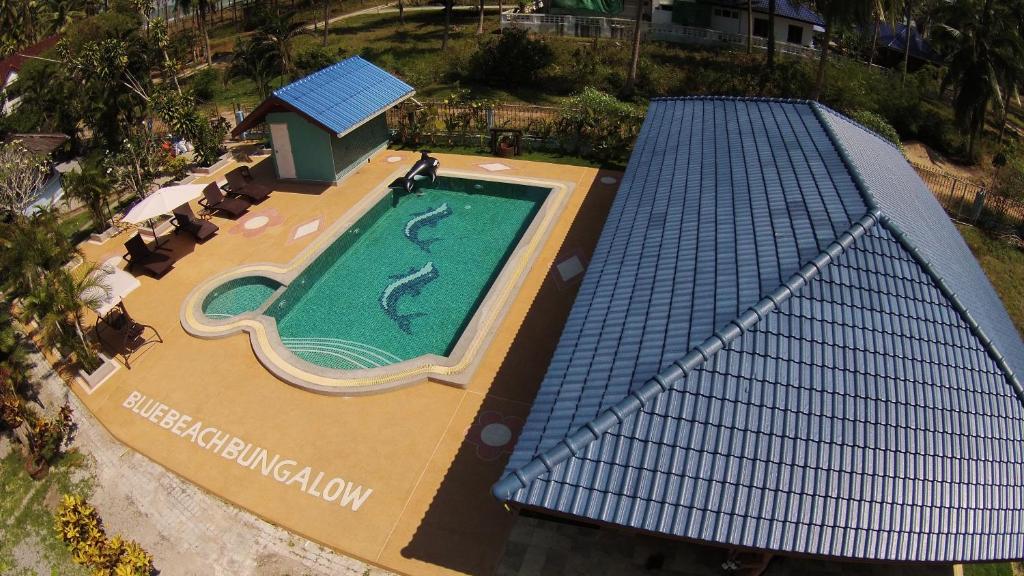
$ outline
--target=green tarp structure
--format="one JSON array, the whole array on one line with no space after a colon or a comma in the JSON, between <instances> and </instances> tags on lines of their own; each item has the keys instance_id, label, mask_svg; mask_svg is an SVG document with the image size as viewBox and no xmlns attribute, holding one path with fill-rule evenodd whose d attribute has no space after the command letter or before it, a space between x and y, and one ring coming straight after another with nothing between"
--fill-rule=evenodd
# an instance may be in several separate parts
<instances>
[{"instance_id":1,"label":"green tarp structure","mask_svg":"<svg viewBox=\"0 0 1024 576\"><path fill-rule=\"evenodd\" d=\"M562 13L603 15L617 15L622 13L624 8L622 0L552 0L551 8L551 12L555 14Z\"/></svg>"}]
</instances>

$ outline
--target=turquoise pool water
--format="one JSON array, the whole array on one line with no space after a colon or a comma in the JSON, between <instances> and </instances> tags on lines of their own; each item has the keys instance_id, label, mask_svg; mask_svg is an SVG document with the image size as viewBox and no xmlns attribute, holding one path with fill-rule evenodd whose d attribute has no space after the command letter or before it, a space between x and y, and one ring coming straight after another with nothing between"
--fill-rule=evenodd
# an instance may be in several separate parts
<instances>
[{"instance_id":1,"label":"turquoise pool water","mask_svg":"<svg viewBox=\"0 0 1024 576\"><path fill-rule=\"evenodd\" d=\"M218 287L205 298L202 307L204 314L213 319L222 319L258 309L282 284L268 278L256 276L247 276L229 281Z\"/></svg>"},{"instance_id":2,"label":"turquoise pool water","mask_svg":"<svg viewBox=\"0 0 1024 576\"><path fill-rule=\"evenodd\" d=\"M296 355L312 363L335 369L355 369L387 365L426 354L447 355L548 195L548 188L440 176L435 184L417 190L416 195L402 195L395 206L390 193L303 270L264 313L276 319L282 342Z\"/></svg>"}]
</instances>

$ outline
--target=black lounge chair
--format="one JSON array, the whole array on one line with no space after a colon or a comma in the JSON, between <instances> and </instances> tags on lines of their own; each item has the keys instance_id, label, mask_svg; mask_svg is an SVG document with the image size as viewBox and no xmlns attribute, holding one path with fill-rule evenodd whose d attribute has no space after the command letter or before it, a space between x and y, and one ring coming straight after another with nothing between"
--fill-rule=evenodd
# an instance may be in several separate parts
<instances>
[{"instance_id":1,"label":"black lounge chair","mask_svg":"<svg viewBox=\"0 0 1024 576\"><path fill-rule=\"evenodd\" d=\"M148 345L163 341L161 335L153 326L138 322L131 317L124 306L123 302L119 302L104 316L97 318L95 329L96 334L107 349L115 354L120 355L126 367L130 369L130 361L132 356Z\"/></svg>"},{"instance_id":2,"label":"black lounge chair","mask_svg":"<svg viewBox=\"0 0 1024 576\"><path fill-rule=\"evenodd\" d=\"M138 233L124 244L127 252L123 257L128 263L129 271L135 266L141 266L145 271L158 278L163 276L174 264L173 259L169 256L150 249L146 243Z\"/></svg>"},{"instance_id":3,"label":"black lounge chair","mask_svg":"<svg viewBox=\"0 0 1024 576\"><path fill-rule=\"evenodd\" d=\"M207 211L222 211L228 213L231 217L236 218L247 211L252 203L240 198L227 198L215 181L211 183L204 188L203 193L204 198L199 200L199 204L204 207Z\"/></svg>"},{"instance_id":4,"label":"black lounge chair","mask_svg":"<svg viewBox=\"0 0 1024 576\"><path fill-rule=\"evenodd\" d=\"M195 215L190 206L186 203L173 210L174 217L171 224L175 227L175 233L182 231L188 232L194 237L197 242L203 242L213 236L218 230L217 226L211 222L198 219Z\"/></svg>"},{"instance_id":5,"label":"black lounge chair","mask_svg":"<svg viewBox=\"0 0 1024 576\"><path fill-rule=\"evenodd\" d=\"M253 203L257 203L262 201L268 197L271 191L268 187L255 183L247 167L243 166L226 173L227 183L225 190L228 194L246 199Z\"/></svg>"}]
</instances>

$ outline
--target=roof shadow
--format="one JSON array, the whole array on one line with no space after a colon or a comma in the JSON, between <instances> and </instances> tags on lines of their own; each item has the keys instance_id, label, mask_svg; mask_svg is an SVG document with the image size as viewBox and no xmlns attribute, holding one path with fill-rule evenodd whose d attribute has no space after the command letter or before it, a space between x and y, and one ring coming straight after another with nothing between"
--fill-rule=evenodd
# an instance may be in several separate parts
<instances>
[{"instance_id":1,"label":"roof shadow","mask_svg":"<svg viewBox=\"0 0 1024 576\"><path fill-rule=\"evenodd\" d=\"M589 261L618 186L599 183L601 177L611 175L621 181L621 173L601 171L597 175L558 252L500 368L439 488L412 539L401 551L403 556L468 574L492 574L499 560L515 518L491 494L491 486L502 474L523 422L546 371L582 279L583 273L565 282L561 277L556 265L575 255L584 265ZM504 423L513 433L503 446L493 447L482 441L481 431L490 423Z\"/></svg>"}]
</instances>

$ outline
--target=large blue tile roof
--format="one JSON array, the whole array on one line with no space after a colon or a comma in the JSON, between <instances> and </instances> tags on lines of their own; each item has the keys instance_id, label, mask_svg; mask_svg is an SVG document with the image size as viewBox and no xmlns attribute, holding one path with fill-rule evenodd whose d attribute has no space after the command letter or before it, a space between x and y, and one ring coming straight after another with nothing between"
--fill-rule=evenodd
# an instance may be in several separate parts
<instances>
[{"instance_id":1,"label":"large blue tile roof","mask_svg":"<svg viewBox=\"0 0 1024 576\"><path fill-rule=\"evenodd\" d=\"M819 14L810 8L808 3L805 3L794 0L776 0L776 16L809 23L813 25L824 26L824 21ZM732 7L746 8L747 4L746 0L710 0L714 3ZM767 14L768 12L768 0L752 0L752 9L757 12Z\"/></svg>"},{"instance_id":2,"label":"large blue tile roof","mask_svg":"<svg viewBox=\"0 0 1024 576\"><path fill-rule=\"evenodd\" d=\"M334 134L343 135L413 94L414 89L398 78L358 56L354 56L318 71L277 90L232 132L239 134L259 121L279 103L283 103Z\"/></svg>"},{"instance_id":3,"label":"large blue tile roof","mask_svg":"<svg viewBox=\"0 0 1024 576\"><path fill-rule=\"evenodd\" d=\"M951 222L894 146L830 110L812 103L724 99L683 99L652 102L618 194L542 385L502 480L493 487L497 497L520 505L675 537L784 552L890 561L968 561L1019 558L1024 555L1024 399L1017 377L1024 365L1024 347L997 296Z\"/></svg>"}]
</instances>

